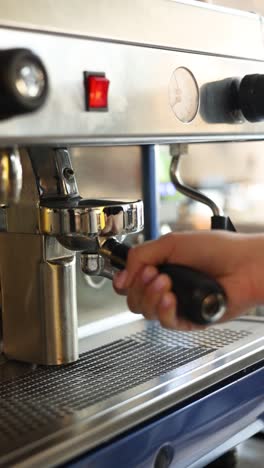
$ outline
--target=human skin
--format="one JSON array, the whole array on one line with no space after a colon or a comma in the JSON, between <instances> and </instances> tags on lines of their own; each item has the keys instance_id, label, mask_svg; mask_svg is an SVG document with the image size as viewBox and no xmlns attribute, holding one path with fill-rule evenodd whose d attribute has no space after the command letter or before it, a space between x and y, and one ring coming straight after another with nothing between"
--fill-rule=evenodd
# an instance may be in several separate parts
<instances>
[{"instance_id":1,"label":"human skin","mask_svg":"<svg viewBox=\"0 0 264 468\"><path fill-rule=\"evenodd\" d=\"M173 329L188 330L203 328L194 324L177 315L177 299L171 291L171 280L167 275L158 273L156 266L163 263L173 263L185 265L207 273L217 280L223 287L227 295L227 312L222 320L229 320L242 314L251 307L264 303L264 235L231 233L218 231L210 232L201 231L197 232L171 233L156 240L147 242L130 250L125 270L116 274L113 281L113 287L118 294L126 294L129 308L132 312L143 314L145 318L159 320L162 326Z\"/></svg>"}]
</instances>

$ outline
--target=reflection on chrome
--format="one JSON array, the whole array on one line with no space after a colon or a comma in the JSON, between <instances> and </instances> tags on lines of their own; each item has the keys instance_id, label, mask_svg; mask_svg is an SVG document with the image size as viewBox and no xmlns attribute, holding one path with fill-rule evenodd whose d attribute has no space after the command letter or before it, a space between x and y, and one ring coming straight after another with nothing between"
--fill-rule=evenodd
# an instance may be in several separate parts
<instances>
[{"instance_id":1,"label":"reflection on chrome","mask_svg":"<svg viewBox=\"0 0 264 468\"><path fill-rule=\"evenodd\" d=\"M89 200L83 200L75 206L71 207L43 206L40 207L40 213L39 228L41 233L46 234L59 236L64 235L80 235L89 237L102 236L107 236L120 235L140 232L144 226L143 205L142 201L138 201L127 203L113 202L106 206L93 206Z\"/></svg>"}]
</instances>

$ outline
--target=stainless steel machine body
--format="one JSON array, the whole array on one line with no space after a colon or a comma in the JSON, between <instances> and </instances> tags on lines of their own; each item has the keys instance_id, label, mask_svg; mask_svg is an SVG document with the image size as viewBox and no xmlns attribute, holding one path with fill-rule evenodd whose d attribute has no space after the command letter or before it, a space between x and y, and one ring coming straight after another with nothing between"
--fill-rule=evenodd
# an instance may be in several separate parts
<instances>
[{"instance_id":1,"label":"stainless steel machine body","mask_svg":"<svg viewBox=\"0 0 264 468\"><path fill-rule=\"evenodd\" d=\"M1 36L6 48L17 47L18 43L38 54L47 68L50 82L50 95L44 107L35 114L1 123L1 145L19 143L63 145L130 143L157 143L179 141L230 141L248 138L260 139L263 131L263 123L254 124L234 119L232 126L229 117L223 115L220 124L207 122L202 114L204 108L209 108L211 113L221 114L215 94L203 94L204 85L243 76L252 73L263 73L263 29L261 17L254 14L217 9L165 0L146 1L143 11L141 2L129 6L120 1L115 2L115 11L93 2L86 6L80 1L71 6L58 2L53 12L51 5L41 2L42 16L28 5L26 12L19 11L19 18L15 17L12 1L6 6L1 4ZM109 108L107 112L85 112L83 74L84 70L105 73L110 82L109 95ZM172 110L177 92L183 95L179 112L186 108L190 118L198 111L196 116L188 126L180 121ZM182 85L175 84L175 71L179 68L188 68L193 76ZM213 39L208 41L208 23L213 31ZM141 19L144 14L148 15L149 27ZM100 15L100 27L94 19ZM114 12L119 14L116 22ZM64 12L58 16L57 11Z\"/></svg>"},{"instance_id":2,"label":"stainless steel machine body","mask_svg":"<svg viewBox=\"0 0 264 468\"><path fill-rule=\"evenodd\" d=\"M40 367L35 370L16 368L16 363L5 368L1 380L1 440L0 444L1 464L5 466L56 466L108 441L139 424L194 395L259 361L263 358L263 321L239 321L215 327L205 332L183 333L161 329L157 324L146 323L143 319L125 314L118 320L113 318L111 325L103 321L96 323L80 341L81 358L77 363L66 366L46 368ZM263 419L258 415L264 408L260 398L257 407L250 408L241 419L238 428L230 427L227 434L223 433L220 438L221 443L243 429L240 437L249 437L263 428ZM212 447L209 437L196 453L196 460L202 458Z\"/></svg>"},{"instance_id":3,"label":"stainless steel machine body","mask_svg":"<svg viewBox=\"0 0 264 468\"><path fill-rule=\"evenodd\" d=\"M264 32L262 18L254 14L232 11L193 2L167 0L137 1L130 5L120 0L111 3L103 1L47 2L26 2L26 8L14 0L0 4L0 26L1 48L8 52L17 47L34 53L32 64L27 54L23 67L16 70L16 93L21 91L23 99L18 111L1 107L0 134L1 159L13 162L17 169L9 195L0 199L0 267L2 302L3 353L0 365L1 430L0 466L55 466L102 444L194 395L251 366L258 365L263 358L263 320L243 320L216 326L204 332L180 333L166 331L126 312L116 314L85 324L83 318L77 325L77 308L75 268L76 251L96 252L98 239L141 232L143 226L142 204L137 200L120 202L118 197L104 192L104 182L109 177L104 165L98 166L98 196L92 180L93 194L89 192L89 166L84 198L80 197L73 168L84 165L86 151L75 147L89 146L88 153L106 152L123 152L124 160L131 150L126 145L134 146L133 154L141 152L139 144L186 143L263 140L264 122L249 122L238 100L243 77L264 73ZM263 401L234 428L220 437L223 444L239 431L241 440L263 428ZM87 82L91 74L109 86L107 107L91 111L87 105ZM45 69L47 77L45 102L34 112L24 114L25 96L36 100L44 88ZM191 462L198 463L207 453L202 449ZM20 156L20 163L10 157L14 154ZM208 23L213 32L208 38ZM121 178L132 176L124 173Z\"/></svg>"}]
</instances>

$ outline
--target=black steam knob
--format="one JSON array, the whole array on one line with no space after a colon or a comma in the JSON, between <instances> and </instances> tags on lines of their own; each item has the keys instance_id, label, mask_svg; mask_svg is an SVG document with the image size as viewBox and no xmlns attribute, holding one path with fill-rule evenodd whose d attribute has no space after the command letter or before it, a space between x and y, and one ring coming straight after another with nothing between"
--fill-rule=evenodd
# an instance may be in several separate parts
<instances>
[{"instance_id":1,"label":"black steam knob","mask_svg":"<svg viewBox=\"0 0 264 468\"><path fill-rule=\"evenodd\" d=\"M48 92L48 77L44 66L40 58L31 51L27 49L15 49L0 50L0 118L5 118L35 111L43 105L46 99Z\"/></svg>"},{"instance_id":2,"label":"black steam knob","mask_svg":"<svg viewBox=\"0 0 264 468\"><path fill-rule=\"evenodd\" d=\"M250 75L246 75L240 83L238 93L239 106L244 116L248 121L253 122L259 122L264 120L264 75L260 74L254 74Z\"/></svg>"}]
</instances>

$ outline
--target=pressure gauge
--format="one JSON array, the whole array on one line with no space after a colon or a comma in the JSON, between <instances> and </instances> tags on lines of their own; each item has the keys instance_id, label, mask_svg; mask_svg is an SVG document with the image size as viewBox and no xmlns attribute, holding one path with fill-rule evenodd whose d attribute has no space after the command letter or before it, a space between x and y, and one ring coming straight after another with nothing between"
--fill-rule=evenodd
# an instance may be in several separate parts
<instances>
[{"instance_id":1,"label":"pressure gauge","mask_svg":"<svg viewBox=\"0 0 264 468\"><path fill-rule=\"evenodd\" d=\"M199 105L199 89L195 78L191 71L184 67L178 67L173 73L170 80L169 87L169 101L172 109L175 115L180 121L184 123L188 123L192 121L195 117L198 111Z\"/></svg>"}]
</instances>

